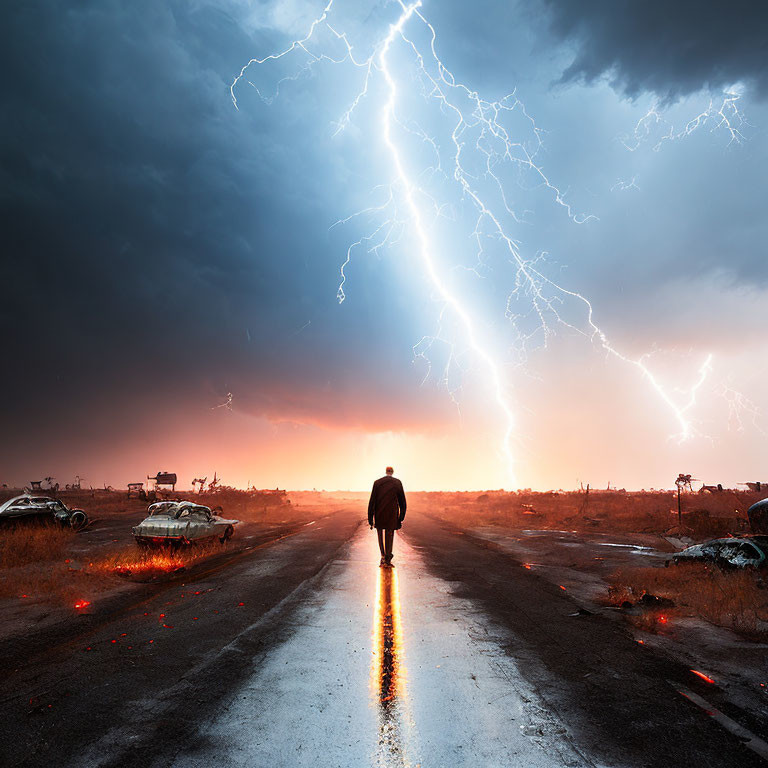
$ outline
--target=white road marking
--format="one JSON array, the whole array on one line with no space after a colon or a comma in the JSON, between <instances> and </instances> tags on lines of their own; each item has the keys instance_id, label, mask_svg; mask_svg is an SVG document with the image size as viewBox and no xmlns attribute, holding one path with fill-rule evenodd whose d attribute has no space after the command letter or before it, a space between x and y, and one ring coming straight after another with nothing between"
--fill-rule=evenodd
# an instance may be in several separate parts
<instances>
[{"instance_id":1,"label":"white road marking","mask_svg":"<svg viewBox=\"0 0 768 768\"><path fill-rule=\"evenodd\" d=\"M745 746L765 760L768 760L768 743L735 721L730 718L700 696L684 686L668 681L680 694L694 703L720 725L743 742Z\"/></svg>"}]
</instances>

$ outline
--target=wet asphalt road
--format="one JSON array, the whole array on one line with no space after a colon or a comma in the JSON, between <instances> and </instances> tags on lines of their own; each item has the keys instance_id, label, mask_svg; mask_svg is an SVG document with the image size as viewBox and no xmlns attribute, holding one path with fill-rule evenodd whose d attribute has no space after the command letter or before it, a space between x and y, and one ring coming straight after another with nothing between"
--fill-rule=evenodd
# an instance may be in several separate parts
<instances>
[{"instance_id":1,"label":"wet asphalt road","mask_svg":"<svg viewBox=\"0 0 768 768\"><path fill-rule=\"evenodd\" d=\"M213 568L205 569L87 617L79 625L46 642L32 637L1 646L0 766L368 766L665 766L751 766L765 763L678 692L681 688L711 700L716 692L681 666L636 643L623 627L598 615L582 616L567 593L520 566L514 556L497 545L417 513L409 513L403 535L397 539L395 571L378 568L375 537L361 521L361 510L346 509Z\"/></svg>"}]
</instances>

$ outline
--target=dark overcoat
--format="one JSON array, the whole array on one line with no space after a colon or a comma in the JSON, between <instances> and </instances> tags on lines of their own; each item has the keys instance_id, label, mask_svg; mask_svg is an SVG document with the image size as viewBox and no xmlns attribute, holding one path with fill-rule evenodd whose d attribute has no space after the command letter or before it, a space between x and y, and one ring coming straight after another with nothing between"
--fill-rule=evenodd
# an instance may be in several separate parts
<instances>
[{"instance_id":1,"label":"dark overcoat","mask_svg":"<svg viewBox=\"0 0 768 768\"><path fill-rule=\"evenodd\" d=\"M399 529L406 513L406 499L403 487L400 480L390 475L385 475L374 482L368 506L368 519L369 525L374 525L378 529L394 530Z\"/></svg>"}]
</instances>

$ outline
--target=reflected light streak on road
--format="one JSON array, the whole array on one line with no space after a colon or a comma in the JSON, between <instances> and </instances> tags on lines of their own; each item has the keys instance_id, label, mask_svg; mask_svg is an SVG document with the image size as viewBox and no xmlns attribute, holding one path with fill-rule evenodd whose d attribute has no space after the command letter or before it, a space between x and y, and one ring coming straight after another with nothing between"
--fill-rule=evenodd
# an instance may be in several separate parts
<instances>
[{"instance_id":1,"label":"reflected light streak on road","mask_svg":"<svg viewBox=\"0 0 768 768\"><path fill-rule=\"evenodd\" d=\"M406 768L410 763L405 759L402 726L406 694L406 671L403 655L403 638L397 573L391 568L379 568L372 637L373 659L371 669L371 693L378 711L378 733L376 757L376 765L388 768L395 766Z\"/></svg>"}]
</instances>

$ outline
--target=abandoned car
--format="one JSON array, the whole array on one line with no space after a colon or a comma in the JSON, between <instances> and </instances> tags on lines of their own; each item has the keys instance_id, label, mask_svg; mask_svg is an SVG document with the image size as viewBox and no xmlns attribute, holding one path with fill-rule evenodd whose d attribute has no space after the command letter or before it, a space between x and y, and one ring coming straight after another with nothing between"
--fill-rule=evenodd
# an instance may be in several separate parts
<instances>
[{"instance_id":1,"label":"abandoned car","mask_svg":"<svg viewBox=\"0 0 768 768\"><path fill-rule=\"evenodd\" d=\"M222 544L234 535L234 527L240 521L231 519L224 519L208 507L189 501L164 501L150 505L148 509L149 515L138 525L132 528L137 544L145 546L169 544L182 545L218 539Z\"/></svg>"},{"instance_id":2,"label":"abandoned car","mask_svg":"<svg viewBox=\"0 0 768 768\"><path fill-rule=\"evenodd\" d=\"M750 526L753 533L760 534L768 534L768 499L763 499L750 506L747 512Z\"/></svg>"},{"instance_id":3,"label":"abandoned car","mask_svg":"<svg viewBox=\"0 0 768 768\"><path fill-rule=\"evenodd\" d=\"M692 562L707 563L712 563L720 567L727 568L765 567L768 563L768 536L739 536L712 540L691 546L673 555L672 561L675 565Z\"/></svg>"},{"instance_id":4,"label":"abandoned car","mask_svg":"<svg viewBox=\"0 0 768 768\"><path fill-rule=\"evenodd\" d=\"M88 516L82 509L70 508L60 500L43 496L36 496L25 494L11 499L0 505L0 520L14 520L29 519L37 517L51 519L61 524L70 526L75 529L79 529L88 524Z\"/></svg>"}]
</instances>

